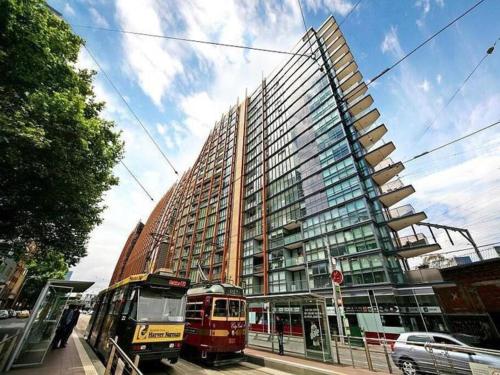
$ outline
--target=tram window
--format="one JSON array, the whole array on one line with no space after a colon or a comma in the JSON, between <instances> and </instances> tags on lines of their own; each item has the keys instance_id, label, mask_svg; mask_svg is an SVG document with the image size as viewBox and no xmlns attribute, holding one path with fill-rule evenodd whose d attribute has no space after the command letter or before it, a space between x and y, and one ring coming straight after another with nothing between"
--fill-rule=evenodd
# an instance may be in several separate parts
<instances>
[{"instance_id":1,"label":"tram window","mask_svg":"<svg viewBox=\"0 0 500 375\"><path fill-rule=\"evenodd\" d=\"M124 315L128 315L128 318L133 319L137 318L136 317L137 304L135 300L136 293L136 289L133 289L130 293L128 298L125 304L122 314Z\"/></svg>"},{"instance_id":2,"label":"tram window","mask_svg":"<svg viewBox=\"0 0 500 375\"><path fill-rule=\"evenodd\" d=\"M246 305L245 301L240 301L240 317L246 317L246 316L245 303Z\"/></svg>"},{"instance_id":3,"label":"tram window","mask_svg":"<svg viewBox=\"0 0 500 375\"><path fill-rule=\"evenodd\" d=\"M191 320L199 320L203 317L201 317L201 312L203 304L203 302L188 302L186 306L186 319Z\"/></svg>"},{"instance_id":4,"label":"tram window","mask_svg":"<svg viewBox=\"0 0 500 375\"><path fill-rule=\"evenodd\" d=\"M216 317L226 317L227 315L227 300L223 299L216 299L214 305L214 309L213 316Z\"/></svg>"},{"instance_id":5,"label":"tram window","mask_svg":"<svg viewBox=\"0 0 500 375\"><path fill-rule=\"evenodd\" d=\"M185 296L174 296L170 293L157 290L145 289L141 289L139 293L139 299L137 317L139 321L157 321L161 322L165 321L174 322L183 322L185 313Z\"/></svg>"},{"instance_id":6,"label":"tram window","mask_svg":"<svg viewBox=\"0 0 500 375\"><path fill-rule=\"evenodd\" d=\"M239 300L229 300L229 317L239 317Z\"/></svg>"}]
</instances>

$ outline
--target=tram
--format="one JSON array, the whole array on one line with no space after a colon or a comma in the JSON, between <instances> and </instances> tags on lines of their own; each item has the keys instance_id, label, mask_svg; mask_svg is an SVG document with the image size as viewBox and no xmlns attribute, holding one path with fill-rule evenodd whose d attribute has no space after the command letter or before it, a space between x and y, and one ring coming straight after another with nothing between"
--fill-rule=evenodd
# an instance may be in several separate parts
<instances>
[{"instance_id":1,"label":"tram","mask_svg":"<svg viewBox=\"0 0 500 375\"><path fill-rule=\"evenodd\" d=\"M99 294L86 334L87 340L90 345L105 362L108 358L111 347L109 339L118 337L117 343L131 359L138 354L141 361L158 361L165 359L172 364L177 362L182 344L185 322L186 293L189 287L190 280L176 277L161 271L153 274L140 274L131 276L113 285Z\"/></svg>"},{"instance_id":2,"label":"tram","mask_svg":"<svg viewBox=\"0 0 500 375\"><path fill-rule=\"evenodd\" d=\"M216 366L239 362L243 360L246 336L246 301L241 287L223 283L203 283L188 290L187 294L186 317L186 328L184 332L184 339L182 353L188 358L193 356L207 364Z\"/></svg>"}]
</instances>

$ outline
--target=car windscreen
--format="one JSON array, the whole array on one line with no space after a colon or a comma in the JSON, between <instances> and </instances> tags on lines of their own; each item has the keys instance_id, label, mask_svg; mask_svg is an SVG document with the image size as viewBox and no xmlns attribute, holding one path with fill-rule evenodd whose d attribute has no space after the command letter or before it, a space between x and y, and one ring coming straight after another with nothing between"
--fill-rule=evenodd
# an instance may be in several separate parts
<instances>
[{"instance_id":1,"label":"car windscreen","mask_svg":"<svg viewBox=\"0 0 500 375\"><path fill-rule=\"evenodd\" d=\"M173 294L167 290L146 288L139 291L138 307L137 312L137 320L143 322L151 321L152 322L184 322L186 299L187 297Z\"/></svg>"}]
</instances>

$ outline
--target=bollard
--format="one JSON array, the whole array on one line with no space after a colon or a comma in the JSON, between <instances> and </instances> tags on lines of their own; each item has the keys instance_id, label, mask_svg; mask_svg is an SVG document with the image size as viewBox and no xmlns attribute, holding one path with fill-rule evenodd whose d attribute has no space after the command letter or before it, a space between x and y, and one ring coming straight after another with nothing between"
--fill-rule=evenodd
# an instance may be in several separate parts
<instances>
[{"instance_id":1,"label":"bollard","mask_svg":"<svg viewBox=\"0 0 500 375\"><path fill-rule=\"evenodd\" d=\"M140 358L138 354L136 354L134 358L134 365L135 365L137 369L138 367ZM136 373L135 369L132 369L131 374L132 375L136 375Z\"/></svg>"},{"instance_id":2,"label":"bollard","mask_svg":"<svg viewBox=\"0 0 500 375\"><path fill-rule=\"evenodd\" d=\"M384 340L382 344L383 346L385 356L388 367L388 370L391 375L393 373L392 366L390 362L390 359L387 350L386 344L386 340Z\"/></svg>"},{"instance_id":3,"label":"bollard","mask_svg":"<svg viewBox=\"0 0 500 375\"><path fill-rule=\"evenodd\" d=\"M355 368L355 363L353 354L352 349L351 343L350 340L350 336L347 336L349 349L350 351L351 359L353 368Z\"/></svg>"},{"instance_id":4,"label":"bollard","mask_svg":"<svg viewBox=\"0 0 500 375\"><path fill-rule=\"evenodd\" d=\"M335 346L336 350L337 362L339 364L341 364L339 353L338 343L337 338L338 337L334 336Z\"/></svg>"},{"instance_id":5,"label":"bollard","mask_svg":"<svg viewBox=\"0 0 500 375\"><path fill-rule=\"evenodd\" d=\"M371 355L369 349L369 345L366 339L366 337L363 337L363 339L365 350L368 365L368 369L371 371L373 371L373 366L371 358Z\"/></svg>"},{"instance_id":6,"label":"bollard","mask_svg":"<svg viewBox=\"0 0 500 375\"><path fill-rule=\"evenodd\" d=\"M104 375L110 375L111 373L112 366L115 353L115 345L112 345L112 346L109 358L108 357L108 362L106 367Z\"/></svg>"}]
</instances>

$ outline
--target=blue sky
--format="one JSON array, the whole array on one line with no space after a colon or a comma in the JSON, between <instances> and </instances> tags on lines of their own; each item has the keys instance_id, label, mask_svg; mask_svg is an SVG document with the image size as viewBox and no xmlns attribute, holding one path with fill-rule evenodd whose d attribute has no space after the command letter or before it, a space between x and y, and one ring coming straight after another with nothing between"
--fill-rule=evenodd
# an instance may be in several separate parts
<instances>
[{"instance_id":1,"label":"blue sky","mask_svg":"<svg viewBox=\"0 0 500 375\"><path fill-rule=\"evenodd\" d=\"M283 60L283 56L251 51L199 45L88 29L75 26L74 30L86 40L89 48L179 170L183 171L191 165L215 121L248 90L250 91ZM425 134L424 130L453 92L500 35L500 1L486 0L483 4L371 86L371 93L389 131L384 140L392 140L398 148L391 158L400 161L500 119L500 46L486 60L454 101ZM268 1L50 0L50 4L60 11L70 24L113 28L288 50L305 33L296 1ZM418 191L407 201L419 209L425 209L431 222L467 227L480 245L500 240L500 128L494 128L473 138L408 164L401 176L404 182L413 184ZM474 3L466 0L363 0L342 27L365 80L371 78ZM146 220L153 205L120 165L116 171L121 184L107 193L104 223L93 232L88 249L89 255L74 270L74 278L96 280L97 289L106 285L127 235L139 219ZM116 121L126 143L125 161L157 200L177 178L149 141L103 76L99 73L95 81L95 89L100 99L107 101L105 116ZM355 0L302 0L308 26L318 27L331 13L340 21L352 8ZM88 55L82 51L79 66L97 69ZM442 233L440 238L443 248L452 249ZM457 236L457 248L468 247Z\"/></svg>"}]
</instances>

